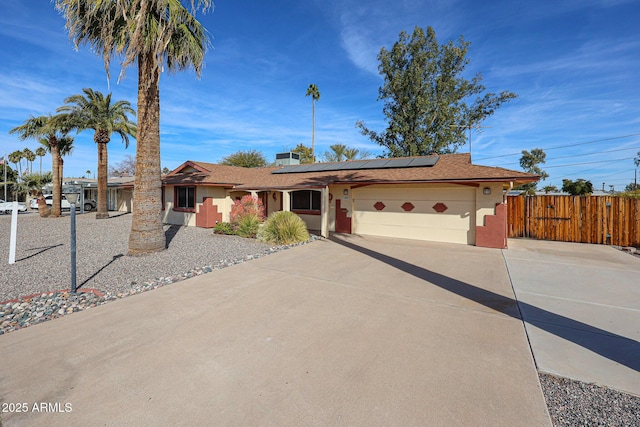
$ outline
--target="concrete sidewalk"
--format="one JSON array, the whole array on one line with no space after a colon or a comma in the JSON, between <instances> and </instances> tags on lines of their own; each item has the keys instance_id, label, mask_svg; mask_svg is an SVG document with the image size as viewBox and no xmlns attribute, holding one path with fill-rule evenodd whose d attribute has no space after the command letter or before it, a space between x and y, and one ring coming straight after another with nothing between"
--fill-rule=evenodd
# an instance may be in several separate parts
<instances>
[{"instance_id":1,"label":"concrete sidewalk","mask_svg":"<svg viewBox=\"0 0 640 427\"><path fill-rule=\"evenodd\" d=\"M27 402L28 413L3 413L4 425L279 425L403 425L545 426L551 424L501 251L456 245L345 236L332 241L319 241L128 298L93 309L0 336L0 402ZM33 404L50 403L55 412L33 412Z\"/></svg>"},{"instance_id":2,"label":"concrete sidewalk","mask_svg":"<svg viewBox=\"0 0 640 427\"><path fill-rule=\"evenodd\" d=\"M508 250L503 251L528 333L536 362L541 371L586 382L592 382L640 396L640 259L607 246L519 239L510 239Z\"/></svg>"}]
</instances>

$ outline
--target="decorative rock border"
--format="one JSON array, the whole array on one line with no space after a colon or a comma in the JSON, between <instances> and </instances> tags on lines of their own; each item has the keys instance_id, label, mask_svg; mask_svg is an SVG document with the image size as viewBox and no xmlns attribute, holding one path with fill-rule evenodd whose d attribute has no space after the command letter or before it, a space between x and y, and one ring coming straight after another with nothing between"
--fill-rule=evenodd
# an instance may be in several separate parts
<instances>
[{"instance_id":1,"label":"decorative rock border","mask_svg":"<svg viewBox=\"0 0 640 427\"><path fill-rule=\"evenodd\" d=\"M215 264L194 269L181 274L158 278L142 283L132 282L128 291L113 293L108 292L103 294L97 289L79 289L77 293L73 294L66 290L31 295L6 301L0 303L0 335L70 314L92 308L119 299L151 290L224 268L243 263L321 239L313 234L310 240L302 243L272 247L260 253L250 255L240 258L222 260Z\"/></svg>"}]
</instances>

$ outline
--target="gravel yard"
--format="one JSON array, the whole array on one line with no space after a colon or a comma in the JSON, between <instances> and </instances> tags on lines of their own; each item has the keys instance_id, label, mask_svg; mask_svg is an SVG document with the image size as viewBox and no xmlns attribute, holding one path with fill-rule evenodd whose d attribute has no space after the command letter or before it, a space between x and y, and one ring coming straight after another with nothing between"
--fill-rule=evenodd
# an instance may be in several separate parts
<instances>
[{"instance_id":1,"label":"gravel yard","mask_svg":"<svg viewBox=\"0 0 640 427\"><path fill-rule=\"evenodd\" d=\"M80 289L93 288L105 294L127 293L131 288L148 281L185 273L200 268L262 255L270 250L270 245L234 236L213 235L212 230L193 227L165 226L168 248L160 253L134 257L127 256L128 240L131 224L131 214L112 213L112 218L97 221L93 213L77 215L77 285ZM40 218L35 211L18 215L18 229L15 265L8 265L11 215L0 215L0 233L2 240L0 271L0 302L28 295L70 288L70 218L68 213L59 218Z\"/></svg>"},{"instance_id":2,"label":"gravel yard","mask_svg":"<svg viewBox=\"0 0 640 427\"><path fill-rule=\"evenodd\" d=\"M0 335L36 323L99 305L115 299L181 280L199 274L269 254L287 247L272 247L254 240L230 236L213 235L212 230L191 227L165 226L168 247L164 252L138 257L127 256L127 245L131 222L131 214L113 214L108 220L95 220L95 214L77 215L77 283L80 289L94 288L106 295L102 298L92 294L71 295L63 293L38 296L29 300L0 305ZM70 219L68 213L60 218L40 218L36 212L19 214L16 264L8 265L10 225L11 215L0 215L0 235L3 236L0 269L0 302L28 295L41 294L70 288L70 266L69 241ZM540 381L554 426L600 425L615 426L640 426L640 397L593 385L540 373Z\"/></svg>"}]
</instances>

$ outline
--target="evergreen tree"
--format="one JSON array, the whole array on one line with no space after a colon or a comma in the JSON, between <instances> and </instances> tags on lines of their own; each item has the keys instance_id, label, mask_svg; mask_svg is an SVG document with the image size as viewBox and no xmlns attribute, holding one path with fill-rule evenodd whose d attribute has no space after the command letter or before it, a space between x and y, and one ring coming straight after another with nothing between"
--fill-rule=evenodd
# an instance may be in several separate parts
<instances>
[{"instance_id":1,"label":"evergreen tree","mask_svg":"<svg viewBox=\"0 0 640 427\"><path fill-rule=\"evenodd\" d=\"M427 155L431 153L450 153L466 143L465 130L479 126L482 121L491 115L504 103L516 97L512 92L504 91L499 94L484 93L486 88L482 84L482 75L478 73L470 81L462 77L470 60L466 57L470 44L461 36L455 43L450 41L442 45L438 44L434 28L428 27L426 31L416 26L411 36L402 30L398 40L389 51L383 47L378 56L380 62L379 72L384 79L384 84L379 90L378 100L384 100L383 112L388 123L386 130L380 133L369 129L361 120L356 123L362 134L384 147L388 156L394 157Z\"/></svg>"}]
</instances>

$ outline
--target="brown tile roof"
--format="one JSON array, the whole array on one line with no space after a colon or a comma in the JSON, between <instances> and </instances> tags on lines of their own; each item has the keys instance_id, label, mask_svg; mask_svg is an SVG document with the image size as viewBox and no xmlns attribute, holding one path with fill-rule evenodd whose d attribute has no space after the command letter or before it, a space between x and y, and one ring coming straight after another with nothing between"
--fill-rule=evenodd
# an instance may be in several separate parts
<instances>
[{"instance_id":1,"label":"brown tile roof","mask_svg":"<svg viewBox=\"0 0 640 427\"><path fill-rule=\"evenodd\" d=\"M355 184L364 183L429 183L472 183L493 181L502 182L513 182L517 185L521 183L537 181L540 177L526 173L502 168L470 164L470 154L441 154L435 166L425 167L332 171L274 174L270 173L280 167L258 168L246 168L191 161L187 162L163 179L165 184L192 184L225 186L248 190L300 188L305 187L323 187L330 184L341 183ZM179 173L186 165L201 170L198 172Z\"/></svg>"}]
</instances>

